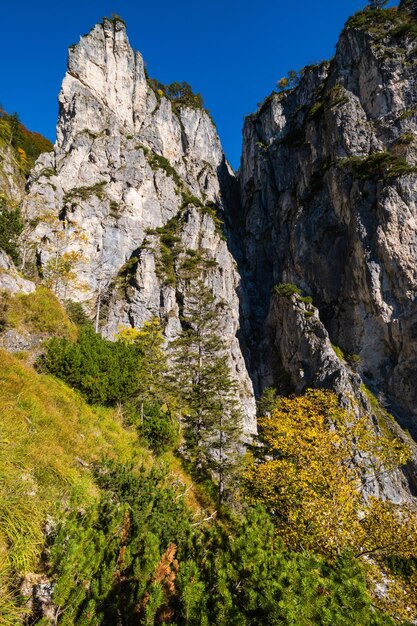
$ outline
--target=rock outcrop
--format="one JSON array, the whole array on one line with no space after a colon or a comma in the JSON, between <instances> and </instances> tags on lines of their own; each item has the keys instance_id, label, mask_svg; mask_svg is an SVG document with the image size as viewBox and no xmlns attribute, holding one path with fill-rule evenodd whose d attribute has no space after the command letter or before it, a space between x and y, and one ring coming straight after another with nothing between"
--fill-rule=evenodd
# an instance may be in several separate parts
<instances>
[{"instance_id":1,"label":"rock outcrop","mask_svg":"<svg viewBox=\"0 0 417 626\"><path fill-rule=\"evenodd\" d=\"M21 293L26 294L33 293L36 288L35 284L31 281L26 279L21 276L10 258L4 251L0 250L0 291L6 291L14 294Z\"/></svg>"},{"instance_id":2,"label":"rock outcrop","mask_svg":"<svg viewBox=\"0 0 417 626\"><path fill-rule=\"evenodd\" d=\"M417 304L417 104L414 21L404 3L400 10L364 11L351 18L340 38L334 59L330 62L305 69L297 86L285 92L271 95L254 115L246 119L240 180L242 200L241 233L244 249L244 271L255 295L256 305L252 307L253 336L258 340L251 352L251 368L259 390L276 378L269 339L274 324L280 336L286 334L285 341L279 341L279 360L295 389L301 391L311 384L336 385L324 381L331 374L338 357L317 359L317 353L306 352L307 329L298 328L293 319L284 320L272 292L273 285L292 282L314 301L323 327L333 343L354 359L362 379L374 390L385 395L389 408L404 427L417 434ZM329 343L323 339L318 351L327 354ZM313 375L312 369L328 369L321 383L318 371Z\"/></svg>"},{"instance_id":3,"label":"rock outcrop","mask_svg":"<svg viewBox=\"0 0 417 626\"><path fill-rule=\"evenodd\" d=\"M24 177L21 171L20 165L16 157L16 153L12 147L2 138L0 136L0 198L17 205L23 197L25 184Z\"/></svg>"},{"instance_id":4,"label":"rock outcrop","mask_svg":"<svg viewBox=\"0 0 417 626\"><path fill-rule=\"evenodd\" d=\"M417 447L404 432L366 384L356 370L358 365L331 343L328 332L320 320L318 309L305 298L296 293L289 295L273 294L265 326L262 350L265 357L265 362L272 368L267 373L272 377L264 382L287 391L302 393L308 388L322 388L334 390L340 402L356 419L363 415L369 416L369 424L376 434L385 436L390 433L406 442L411 448L412 457L408 464L399 471L374 474L370 461L367 479L362 486L364 496L372 495L399 503L408 502L417 496Z\"/></svg>"},{"instance_id":5,"label":"rock outcrop","mask_svg":"<svg viewBox=\"0 0 417 626\"><path fill-rule=\"evenodd\" d=\"M217 298L225 303L219 326L245 412L245 425L248 432L255 431L255 405L252 387L238 339L240 278L221 223L236 191L235 179L226 161L213 122L196 97L170 98L146 75L142 56L131 49L123 21L106 19L69 50L68 67L59 98L60 110L54 151L39 158L31 174L26 209L28 214L40 220L32 234L37 250L37 262L43 275L48 276L60 298L83 301L105 336L113 338L120 325L138 326L153 316L162 320L168 340L179 334L181 310L187 306L187 280L181 278L181 269L188 258L195 270L203 273L204 280ZM67 271L58 272L57 256L68 262Z\"/></svg>"}]
</instances>

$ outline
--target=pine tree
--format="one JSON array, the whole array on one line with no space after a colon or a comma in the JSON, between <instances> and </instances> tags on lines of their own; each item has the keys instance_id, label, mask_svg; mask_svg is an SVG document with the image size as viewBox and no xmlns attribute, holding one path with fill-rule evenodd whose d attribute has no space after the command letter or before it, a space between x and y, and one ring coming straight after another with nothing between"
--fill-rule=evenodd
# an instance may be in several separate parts
<instances>
[{"instance_id":1,"label":"pine tree","mask_svg":"<svg viewBox=\"0 0 417 626\"><path fill-rule=\"evenodd\" d=\"M168 372L167 353L163 346L165 342L159 320L155 318L143 324L140 329L132 328L120 328L117 338L124 344L132 345L138 350L137 384L129 403L131 422L138 426L140 435L151 449L157 454L164 452L177 446L179 437L178 426L175 413L169 405L175 405L174 398L170 397L170 391L167 378Z\"/></svg>"},{"instance_id":2,"label":"pine tree","mask_svg":"<svg viewBox=\"0 0 417 626\"><path fill-rule=\"evenodd\" d=\"M120 328L116 338L123 343L129 345L133 345L137 348L140 358L140 369L137 388L135 390L135 394L142 405L141 413L143 417L143 407L144 403L163 402L166 395L165 389L167 372L167 356L163 347L165 342L159 320L156 317L151 320L144 322L141 328Z\"/></svg>"},{"instance_id":3,"label":"pine tree","mask_svg":"<svg viewBox=\"0 0 417 626\"><path fill-rule=\"evenodd\" d=\"M20 121L17 113L15 112L9 117L10 131L10 136L9 143L10 145L14 145L19 129L20 125Z\"/></svg>"},{"instance_id":4,"label":"pine tree","mask_svg":"<svg viewBox=\"0 0 417 626\"><path fill-rule=\"evenodd\" d=\"M237 405L235 384L231 377L218 324L219 314L225 303L218 301L200 278L193 278L189 283L185 308L182 317L182 331L171 347L173 364L173 381L180 403L187 457L201 477L212 471L216 475L218 483L218 499L221 504L227 479L236 463L241 435L241 419Z\"/></svg>"}]
</instances>

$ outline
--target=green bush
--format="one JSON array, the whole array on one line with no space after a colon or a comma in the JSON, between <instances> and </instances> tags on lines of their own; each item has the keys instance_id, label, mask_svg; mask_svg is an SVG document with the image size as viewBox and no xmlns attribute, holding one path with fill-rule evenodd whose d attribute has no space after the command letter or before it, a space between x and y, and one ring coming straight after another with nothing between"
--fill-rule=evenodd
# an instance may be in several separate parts
<instances>
[{"instance_id":1,"label":"green bush","mask_svg":"<svg viewBox=\"0 0 417 626\"><path fill-rule=\"evenodd\" d=\"M415 135L411 132L405 132L398 136L397 142L404 145L408 145L412 144L415 140Z\"/></svg>"},{"instance_id":2,"label":"green bush","mask_svg":"<svg viewBox=\"0 0 417 626\"><path fill-rule=\"evenodd\" d=\"M178 425L166 407L162 408L159 404L153 403L145 403L143 407L143 417L141 417L141 410L137 411L134 421L137 425L139 434L146 444L154 453L159 454L166 452L175 448L179 444Z\"/></svg>"},{"instance_id":3,"label":"green bush","mask_svg":"<svg viewBox=\"0 0 417 626\"><path fill-rule=\"evenodd\" d=\"M49 568L54 581L53 600L56 605L66 607L59 623L63 626L81 626L87 624L110 626L116 624L148 624L167 623L160 617L177 603L174 583L178 569L177 551L186 551L191 535L190 515L182 498L167 483L167 472L163 468L135 471L133 466L107 462L96 469L96 481L101 490L100 502L86 510L73 512L58 528L49 550Z\"/></svg>"},{"instance_id":4,"label":"green bush","mask_svg":"<svg viewBox=\"0 0 417 626\"><path fill-rule=\"evenodd\" d=\"M355 156L344 159L340 162L342 166L350 170L354 175L363 180L385 180L390 178L394 178L417 172L417 167L409 165L405 158L391 154L385 151L371 153L368 157Z\"/></svg>"},{"instance_id":5,"label":"green bush","mask_svg":"<svg viewBox=\"0 0 417 626\"><path fill-rule=\"evenodd\" d=\"M190 205L192 205L196 207L204 208L204 204L200 199L193 195L187 190L187 191L182 192L182 203L180 208L183 209L189 206Z\"/></svg>"},{"instance_id":6,"label":"green bush","mask_svg":"<svg viewBox=\"0 0 417 626\"><path fill-rule=\"evenodd\" d=\"M177 259L183 250L181 243L180 230L181 232L181 221L183 214L181 207L177 214L172 218L163 226L156 229L152 232L159 236L159 253L155 260L156 262L156 272L158 277L164 280L165 285L175 285L177 278L175 268L175 264Z\"/></svg>"},{"instance_id":7,"label":"green bush","mask_svg":"<svg viewBox=\"0 0 417 626\"><path fill-rule=\"evenodd\" d=\"M69 318L72 322L78 326L82 326L91 325L92 323L90 319L87 315L81 303L69 300L65 301L65 309L67 313Z\"/></svg>"},{"instance_id":8,"label":"green bush","mask_svg":"<svg viewBox=\"0 0 417 626\"><path fill-rule=\"evenodd\" d=\"M135 393L138 383L139 353L135 347L121 342L110 342L94 332L93 328L83 327L79 333L78 339L74 342L64 338L53 338L48 342L46 352L38 360L38 367L42 370L53 374L81 392L88 402L108 406L113 406L126 400Z\"/></svg>"},{"instance_id":9,"label":"green bush","mask_svg":"<svg viewBox=\"0 0 417 626\"><path fill-rule=\"evenodd\" d=\"M345 90L341 84L337 84L329 91L328 98L330 107L340 106L350 101L347 95Z\"/></svg>"},{"instance_id":10,"label":"green bush","mask_svg":"<svg viewBox=\"0 0 417 626\"><path fill-rule=\"evenodd\" d=\"M302 292L296 285L289 283L282 283L274 286L274 292L280 297L290 297L294 295L297 297L297 301L303 303L307 305L313 305L313 298L310 296L301 296ZM305 311L304 313L306 317L312 317L315 313L311 311Z\"/></svg>"},{"instance_id":11,"label":"green bush","mask_svg":"<svg viewBox=\"0 0 417 626\"><path fill-rule=\"evenodd\" d=\"M391 8L386 10L378 10L370 11L366 9L358 12L349 18L346 24L346 28L353 28L366 31L372 35L377 39L384 38L392 29L401 25L407 18L404 14L398 12L396 8Z\"/></svg>"},{"instance_id":12,"label":"green bush","mask_svg":"<svg viewBox=\"0 0 417 626\"><path fill-rule=\"evenodd\" d=\"M289 297L295 294L297 295L301 295L301 291L296 285L289 283L280 283L274 287L274 292L279 296Z\"/></svg>"},{"instance_id":13,"label":"green bush","mask_svg":"<svg viewBox=\"0 0 417 626\"><path fill-rule=\"evenodd\" d=\"M367 593L364 572L359 562L349 554L342 554L332 564L310 553L293 554L285 551L268 516L261 507L246 510L239 520L207 524L200 522L198 513L192 518L179 489L169 486L167 472L161 469L135 471L133 466L109 462L97 468L96 479L101 492L99 504L70 514L50 539L48 554L50 576L53 582L53 603L65 609L59 622L61 626L130 624L147 625L174 623L180 626L243 626L270 625L303 626L309 624L320 626L350 626L355 623L364 626L391 626L394 622L375 610Z\"/></svg>"},{"instance_id":14,"label":"green bush","mask_svg":"<svg viewBox=\"0 0 417 626\"><path fill-rule=\"evenodd\" d=\"M397 26L394 30L393 33L394 36L399 38L406 37L410 38L415 39L417 38L417 22L412 19L408 20L410 21L405 21Z\"/></svg>"},{"instance_id":15,"label":"green bush","mask_svg":"<svg viewBox=\"0 0 417 626\"><path fill-rule=\"evenodd\" d=\"M64 196L64 203L70 203L76 199L76 198L80 198L82 200L88 200L90 197L95 196L102 200L105 194L104 189L107 184L107 181L100 181L91 186L85 186L74 188L67 192Z\"/></svg>"},{"instance_id":16,"label":"green bush","mask_svg":"<svg viewBox=\"0 0 417 626\"><path fill-rule=\"evenodd\" d=\"M404 120L415 116L416 114L417 116L417 106L416 106L403 110L399 117L400 120Z\"/></svg>"},{"instance_id":17,"label":"green bush","mask_svg":"<svg viewBox=\"0 0 417 626\"><path fill-rule=\"evenodd\" d=\"M147 149L142 148L145 154L152 169L160 169L164 171L167 175L173 179L177 186L181 189L184 185L183 181L175 169L166 158L154 152Z\"/></svg>"}]
</instances>

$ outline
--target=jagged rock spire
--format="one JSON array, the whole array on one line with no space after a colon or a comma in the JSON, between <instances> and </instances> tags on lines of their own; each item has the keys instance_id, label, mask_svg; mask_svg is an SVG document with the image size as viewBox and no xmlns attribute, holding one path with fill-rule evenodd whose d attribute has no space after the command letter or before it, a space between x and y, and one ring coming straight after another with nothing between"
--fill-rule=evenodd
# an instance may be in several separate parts
<instances>
[{"instance_id":1,"label":"jagged rock spire","mask_svg":"<svg viewBox=\"0 0 417 626\"><path fill-rule=\"evenodd\" d=\"M216 298L227 303L218 322L244 408L246 431L255 431L255 405L252 386L237 337L240 323L238 289L240 280L233 257L214 220L216 210L225 215L229 212L227 200L233 190L234 178L227 165L218 136L209 115L203 107L176 101L147 79L142 56L131 49L123 20L106 18L69 50L68 66L59 97L60 109L54 153L42 155L31 174L25 212L38 221L33 237L39 262L46 268L58 254L74 259L71 282L56 281L55 290L60 298L83 301L105 336L113 338L121 324L140 327L144 321L157 317L163 322L167 339L175 337L181 327L181 313L187 305L187 287L176 278L180 263L176 256L162 258L160 235L175 228L174 244L186 260L205 254L212 268L205 272L204 279Z\"/></svg>"}]
</instances>

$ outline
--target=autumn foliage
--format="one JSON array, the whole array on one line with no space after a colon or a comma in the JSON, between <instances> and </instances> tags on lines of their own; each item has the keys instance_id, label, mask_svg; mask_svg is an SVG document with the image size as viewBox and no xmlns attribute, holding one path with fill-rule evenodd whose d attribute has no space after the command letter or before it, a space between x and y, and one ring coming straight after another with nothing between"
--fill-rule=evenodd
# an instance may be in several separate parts
<instances>
[{"instance_id":1,"label":"autumn foliage","mask_svg":"<svg viewBox=\"0 0 417 626\"><path fill-rule=\"evenodd\" d=\"M262 447L261 458L254 461L246 473L248 499L252 502L262 502L271 513L277 530L289 547L298 550L306 549L328 555L337 555L348 547L358 554L373 552L389 553L394 549L398 555L401 542L407 555L417 554L417 535L412 524L414 517L410 512L363 495L369 488L377 485L379 479L408 460L410 452L408 446L397 438L384 436L371 427L368 416L358 417L341 407L336 396L326 390L309 390L304 396L277 399L275 408L269 416L259 419L259 430ZM397 528L408 521L412 530L406 540L398 541ZM387 536L392 532L396 537Z\"/></svg>"}]
</instances>

